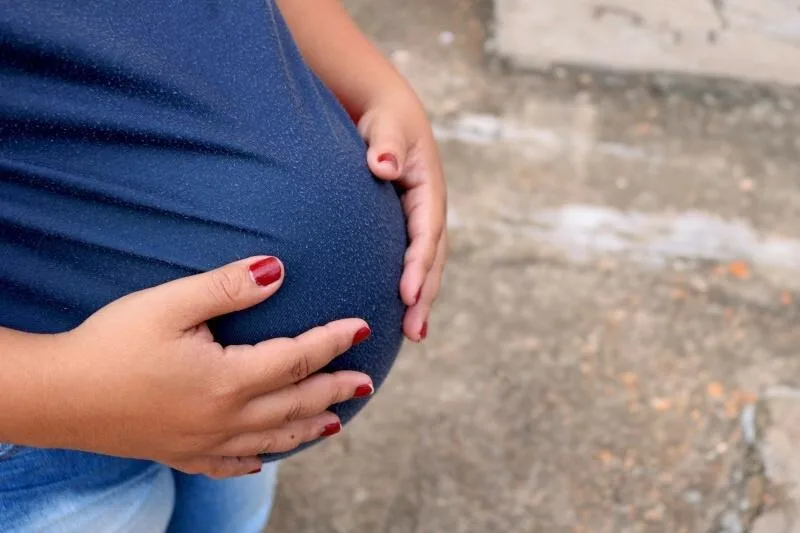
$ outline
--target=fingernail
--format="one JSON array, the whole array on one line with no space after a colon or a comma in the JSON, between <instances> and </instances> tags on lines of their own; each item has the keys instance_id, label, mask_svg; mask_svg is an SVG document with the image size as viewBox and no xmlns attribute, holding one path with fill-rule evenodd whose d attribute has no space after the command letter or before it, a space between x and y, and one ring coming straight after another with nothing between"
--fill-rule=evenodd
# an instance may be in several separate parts
<instances>
[{"instance_id":1,"label":"fingernail","mask_svg":"<svg viewBox=\"0 0 800 533\"><path fill-rule=\"evenodd\" d=\"M397 171L399 167L397 159L393 154L387 153L382 153L378 158L379 163L385 162L389 162L392 166L395 171Z\"/></svg>"},{"instance_id":2,"label":"fingernail","mask_svg":"<svg viewBox=\"0 0 800 533\"><path fill-rule=\"evenodd\" d=\"M361 385L356 388L354 392L353 397L358 398L369 396L373 394L374 390L373 386L369 384L364 384L366 385Z\"/></svg>"},{"instance_id":3,"label":"fingernail","mask_svg":"<svg viewBox=\"0 0 800 533\"><path fill-rule=\"evenodd\" d=\"M260 467L256 469L249 472L248 471L248 475L256 474L261 472L262 470L262 468Z\"/></svg>"},{"instance_id":4,"label":"fingernail","mask_svg":"<svg viewBox=\"0 0 800 533\"><path fill-rule=\"evenodd\" d=\"M428 332L428 323L429 322L425 321L422 326L421 330L420 331L420 340L422 341L426 339Z\"/></svg>"},{"instance_id":5,"label":"fingernail","mask_svg":"<svg viewBox=\"0 0 800 533\"><path fill-rule=\"evenodd\" d=\"M250 273L255 283L261 286L267 286L279 280L282 273L281 265L277 258L273 257L268 257L254 263L249 267Z\"/></svg>"},{"instance_id":6,"label":"fingernail","mask_svg":"<svg viewBox=\"0 0 800 533\"><path fill-rule=\"evenodd\" d=\"M320 435L322 437L328 437L335 434L339 433L341 431L342 427L340 422L331 423L326 425Z\"/></svg>"},{"instance_id":7,"label":"fingernail","mask_svg":"<svg viewBox=\"0 0 800 533\"><path fill-rule=\"evenodd\" d=\"M352 345L354 346L359 344L371 336L371 330L368 326L364 326L358 330L355 334L353 338Z\"/></svg>"}]
</instances>

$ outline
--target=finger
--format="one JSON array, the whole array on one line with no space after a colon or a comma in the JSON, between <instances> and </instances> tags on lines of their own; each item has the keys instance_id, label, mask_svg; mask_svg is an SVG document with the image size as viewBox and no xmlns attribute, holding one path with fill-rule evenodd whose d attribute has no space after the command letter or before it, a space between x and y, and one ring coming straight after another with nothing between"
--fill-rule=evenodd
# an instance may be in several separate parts
<instances>
[{"instance_id":1,"label":"finger","mask_svg":"<svg viewBox=\"0 0 800 533\"><path fill-rule=\"evenodd\" d=\"M374 391L372 380L365 374L353 371L340 371L333 373L323 373L312 376L298 383L254 399L244 406L237 418L236 427L245 432L257 432L280 427L292 422L316 416L328 410L330 406L350 399L370 396Z\"/></svg>"},{"instance_id":2,"label":"finger","mask_svg":"<svg viewBox=\"0 0 800 533\"><path fill-rule=\"evenodd\" d=\"M408 146L402 134L401 127L392 116L382 115L376 115L365 122L366 126L362 128L362 134L368 144L367 160L370 170L381 179L394 180L401 177L408 151Z\"/></svg>"},{"instance_id":3,"label":"finger","mask_svg":"<svg viewBox=\"0 0 800 533\"><path fill-rule=\"evenodd\" d=\"M148 302L142 308L159 314L159 323L184 329L192 328L212 318L254 306L268 298L278 290L283 280L283 265L276 257L260 256L238 261L204 273L186 277L136 293L135 297Z\"/></svg>"},{"instance_id":4,"label":"finger","mask_svg":"<svg viewBox=\"0 0 800 533\"><path fill-rule=\"evenodd\" d=\"M261 454L286 452L294 449L304 443L309 442L338 433L343 428L339 419L334 413L325 412L319 415L309 418L288 423L279 428L258 432L254 432L237 435L216 449L215 453L226 456L256 456Z\"/></svg>"},{"instance_id":5,"label":"finger","mask_svg":"<svg viewBox=\"0 0 800 533\"><path fill-rule=\"evenodd\" d=\"M371 332L366 322L360 319L343 319L313 328L294 338L271 339L257 344L247 352L235 352L239 358L231 368L235 369L237 382L241 384L242 389L249 392L253 397L278 390L288 385L299 382L326 366L335 358L369 337Z\"/></svg>"},{"instance_id":6,"label":"finger","mask_svg":"<svg viewBox=\"0 0 800 533\"><path fill-rule=\"evenodd\" d=\"M206 456L170 465L172 468L188 474L203 474L214 479L222 479L240 476L250 474L256 474L260 472L262 468L262 460L255 456L230 457L218 456Z\"/></svg>"},{"instance_id":7,"label":"finger","mask_svg":"<svg viewBox=\"0 0 800 533\"><path fill-rule=\"evenodd\" d=\"M437 199L441 197L432 184L425 183L406 192L403 198L404 207L408 220L408 230L410 242L404 258L404 268L400 284L401 297L407 306L416 304L421 295L420 291L427 276L435 261L439 242L444 229L445 219L445 212L444 205Z\"/></svg>"},{"instance_id":8,"label":"finger","mask_svg":"<svg viewBox=\"0 0 800 533\"><path fill-rule=\"evenodd\" d=\"M436 260L426 279L420 292L420 297L417 303L407 309L403 323L403 330L408 339L417 342L424 341L428 333L428 321L432 306L438 295L447 254L447 241L446 234L443 234L439 244Z\"/></svg>"}]
</instances>

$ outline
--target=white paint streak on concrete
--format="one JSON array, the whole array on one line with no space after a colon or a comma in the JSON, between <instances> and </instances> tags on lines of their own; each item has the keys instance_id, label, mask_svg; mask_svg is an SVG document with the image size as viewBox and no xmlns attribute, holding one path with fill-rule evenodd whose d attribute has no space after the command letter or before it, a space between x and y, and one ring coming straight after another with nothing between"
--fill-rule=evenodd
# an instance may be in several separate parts
<instances>
[{"instance_id":1,"label":"white paint streak on concrete","mask_svg":"<svg viewBox=\"0 0 800 533\"><path fill-rule=\"evenodd\" d=\"M586 164L591 152L628 160L641 160L660 161L661 157L638 147L616 142L599 141L595 139L595 118L592 112L585 110L576 115L575 121L580 124L580 128L565 128L564 132L548 128L531 126L493 115L466 113L447 123L435 124L433 129L438 141L455 141L475 145L490 145L496 143L506 143L510 145L520 145L523 154L539 154L544 157L553 157L569 152L573 159Z\"/></svg>"},{"instance_id":2,"label":"white paint streak on concrete","mask_svg":"<svg viewBox=\"0 0 800 533\"><path fill-rule=\"evenodd\" d=\"M454 140L472 144L479 144L484 145L502 141L519 142L531 142L555 149L563 149L564 141L564 135L547 128L539 128L520 125L493 115L465 113L449 124L435 125L434 130L436 137L443 141Z\"/></svg>"},{"instance_id":3,"label":"white paint streak on concrete","mask_svg":"<svg viewBox=\"0 0 800 533\"><path fill-rule=\"evenodd\" d=\"M675 214L652 214L640 212L623 212L610 207L572 204L525 214L504 212L502 217L479 222L468 220L451 209L449 228L456 230L490 230L502 236L512 236L516 239L525 239L557 249L574 261L580 262L604 255L620 255L637 262L658 266L675 259L720 261L743 260L755 266L793 270L800 270L800 240L761 234L744 221L723 219L707 213L692 211Z\"/></svg>"},{"instance_id":4,"label":"white paint streak on concrete","mask_svg":"<svg viewBox=\"0 0 800 533\"><path fill-rule=\"evenodd\" d=\"M718 261L744 260L752 265L792 272L800 271L800 240L763 234L744 220L728 220L702 211L690 211L674 214L625 212L606 206L573 204L541 210L516 211L506 206L494 214L470 216L471 211L451 206L448 216L448 227L454 230L491 231L504 240L521 239L558 250L571 260L581 262L605 255L618 255L638 263L658 267L676 259ZM531 157L569 157L575 167L587 167L592 155L659 163L665 160L658 154L637 146L596 140L594 118L588 102L584 110L574 116L574 121L562 130L532 126L494 115L466 113L449 122L437 124L433 129L439 141L457 141L468 145L510 147ZM724 159L719 158L718 164L724 164Z\"/></svg>"}]
</instances>

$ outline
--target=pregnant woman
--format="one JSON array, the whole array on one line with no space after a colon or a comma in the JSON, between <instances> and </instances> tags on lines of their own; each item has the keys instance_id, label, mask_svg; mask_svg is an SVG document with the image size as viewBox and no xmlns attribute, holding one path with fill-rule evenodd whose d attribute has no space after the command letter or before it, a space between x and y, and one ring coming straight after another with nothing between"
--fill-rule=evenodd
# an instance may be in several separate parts
<instances>
[{"instance_id":1,"label":"pregnant woman","mask_svg":"<svg viewBox=\"0 0 800 533\"><path fill-rule=\"evenodd\" d=\"M432 131L420 103L405 81L358 31L337 0L206 0L77 2L70 0L0 2L0 383L0 532L94 532L259 532L269 516L277 460L339 431L384 380L405 337L421 342L445 262L445 188Z\"/></svg>"}]
</instances>

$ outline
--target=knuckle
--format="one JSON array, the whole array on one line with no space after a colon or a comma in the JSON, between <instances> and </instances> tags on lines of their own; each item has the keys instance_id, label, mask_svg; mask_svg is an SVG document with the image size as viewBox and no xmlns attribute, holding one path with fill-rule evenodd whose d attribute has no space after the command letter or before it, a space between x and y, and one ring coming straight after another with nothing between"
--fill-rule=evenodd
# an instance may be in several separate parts
<instances>
[{"instance_id":1,"label":"knuckle","mask_svg":"<svg viewBox=\"0 0 800 533\"><path fill-rule=\"evenodd\" d=\"M325 342L329 342L333 338L335 338L336 330L332 323L327 323L317 327L318 332Z\"/></svg>"},{"instance_id":2,"label":"knuckle","mask_svg":"<svg viewBox=\"0 0 800 533\"><path fill-rule=\"evenodd\" d=\"M276 437L271 433L266 433L259 438L256 454L265 454L272 453L279 450L276 449L278 443Z\"/></svg>"},{"instance_id":3,"label":"knuckle","mask_svg":"<svg viewBox=\"0 0 800 533\"><path fill-rule=\"evenodd\" d=\"M332 405L344 402L352 396L352 388L338 384L334 386L333 385L330 397L330 401L329 405Z\"/></svg>"},{"instance_id":4,"label":"knuckle","mask_svg":"<svg viewBox=\"0 0 800 533\"><path fill-rule=\"evenodd\" d=\"M284 418L285 422L292 422L301 418L304 413L306 408L305 404L303 400L299 398L296 398L291 401L285 413Z\"/></svg>"},{"instance_id":5,"label":"knuckle","mask_svg":"<svg viewBox=\"0 0 800 533\"><path fill-rule=\"evenodd\" d=\"M331 323L320 326L323 334L322 342L320 349L328 360L343 352L346 349L344 328L337 328Z\"/></svg>"},{"instance_id":6,"label":"knuckle","mask_svg":"<svg viewBox=\"0 0 800 533\"><path fill-rule=\"evenodd\" d=\"M325 401L325 407L342 402L350 397L351 390L337 379L335 374L320 374L315 385L319 393L319 398Z\"/></svg>"},{"instance_id":7,"label":"knuckle","mask_svg":"<svg viewBox=\"0 0 800 533\"><path fill-rule=\"evenodd\" d=\"M425 242L425 250L423 255L423 259L425 263L429 268L432 267L435 262L439 249L439 237L434 233L425 236L424 244Z\"/></svg>"},{"instance_id":8,"label":"knuckle","mask_svg":"<svg viewBox=\"0 0 800 533\"><path fill-rule=\"evenodd\" d=\"M302 438L292 443L293 448L298 446L304 442L308 442L316 440L322 436L322 431L317 423L309 421L304 430L302 434Z\"/></svg>"},{"instance_id":9,"label":"knuckle","mask_svg":"<svg viewBox=\"0 0 800 533\"><path fill-rule=\"evenodd\" d=\"M430 297L430 303L432 304L436 302L439 298L439 289L438 285L437 285L433 287L433 291L431 296Z\"/></svg>"},{"instance_id":10,"label":"knuckle","mask_svg":"<svg viewBox=\"0 0 800 533\"><path fill-rule=\"evenodd\" d=\"M291 363L290 374L295 381L299 381L305 378L310 374L311 366L308 352L304 350L300 350L295 356Z\"/></svg>"},{"instance_id":11,"label":"knuckle","mask_svg":"<svg viewBox=\"0 0 800 533\"><path fill-rule=\"evenodd\" d=\"M242 277L231 274L227 269L219 269L211 272L209 287L213 297L218 301L226 303L233 303L237 302L243 286Z\"/></svg>"},{"instance_id":12,"label":"knuckle","mask_svg":"<svg viewBox=\"0 0 800 533\"><path fill-rule=\"evenodd\" d=\"M344 353L346 351L351 347L355 334L343 331L334 337L335 342L333 347L334 351L333 356ZM362 323L359 328L363 327Z\"/></svg>"},{"instance_id":13,"label":"knuckle","mask_svg":"<svg viewBox=\"0 0 800 533\"><path fill-rule=\"evenodd\" d=\"M337 335L337 330L332 323L327 323L317 328L319 336L319 343L317 344L317 348L321 354L328 360L332 359L338 352L340 343L341 343L340 335Z\"/></svg>"},{"instance_id":14,"label":"knuckle","mask_svg":"<svg viewBox=\"0 0 800 533\"><path fill-rule=\"evenodd\" d=\"M436 248L440 248L441 241L445 238L446 230L446 223L443 219L443 221L435 227L433 233L434 243Z\"/></svg>"},{"instance_id":15,"label":"knuckle","mask_svg":"<svg viewBox=\"0 0 800 533\"><path fill-rule=\"evenodd\" d=\"M212 421L216 420L220 416L226 416L232 408L238 404L237 400L239 395L239 390L229 379L220 379L209 385L206 397L205 407L205 411Z\"/></svg>"}]
</instances>

